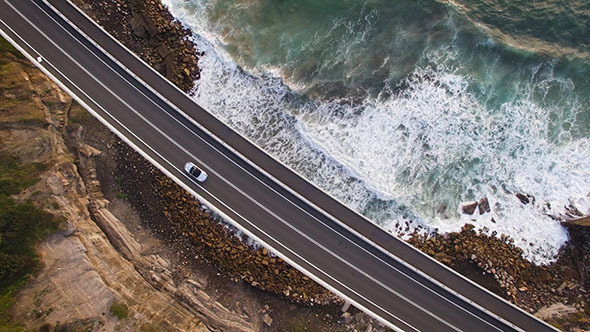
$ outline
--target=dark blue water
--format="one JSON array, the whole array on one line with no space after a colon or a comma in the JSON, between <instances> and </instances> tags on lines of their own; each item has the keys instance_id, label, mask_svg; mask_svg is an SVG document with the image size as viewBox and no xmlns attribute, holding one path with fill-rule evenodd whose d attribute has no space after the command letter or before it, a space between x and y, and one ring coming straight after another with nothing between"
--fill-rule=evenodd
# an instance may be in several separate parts
<instances>
[{"instance_id":1,"label":"dark blue water","mask_svg":"<svg viewBox=\"0 0 590 332\"><path fill-rule=\"evenodd\" d=\"M166 0L173 13L195 32L197 45L207 53L202 59L203 78L197 82L196 100L263 148L325 190L386 229L403 236L406 226L451 231L468 222L512 236L532 260L543 262L550 260L567 237L555 217L563 217L569 204L588 214L590 210L590 85L588 5L582 2L544 1L542 5L519 1L450 1L247 0ZM461 205L487 196L493 211L482 215L463 216ZM536 204L523 205L515 196L516 192L535 196Z\"/></svg>"}]
</instances>

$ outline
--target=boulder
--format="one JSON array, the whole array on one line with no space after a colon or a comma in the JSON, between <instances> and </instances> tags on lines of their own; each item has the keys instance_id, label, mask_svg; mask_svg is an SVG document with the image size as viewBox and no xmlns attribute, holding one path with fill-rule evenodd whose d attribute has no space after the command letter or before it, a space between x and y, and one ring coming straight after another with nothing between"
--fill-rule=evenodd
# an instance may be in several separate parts
<instances>
[{"instance_id":1,"label":"boulder","mask_svg":"<svg viewBox=\"0 0 590 332\"><path fill-rule=\"evenodd\" d=\"M169 48L168 48L166 44L162 43L156 49L156 50L160 55L162 58L163 59L167 57L171 52Z\"/></svg>"},{"instance_id":2,"label":"boulder","mask_svg":"<svg viewBox=\"0 0 590 332\"><path fill-rule=\"evenodd\" d=\"M483 214L491 211L488 199L486 198L488 197L483 197L478 203L478 207L480 215L484 215Z\"/></svg>"},{"instance_id":3,"label":"boulder","mask_svg":"<svg viewBox=\"0 0 590 332\"><path fill-rule=\"evenodd\" d=\"M478 205L478 202L473 202L475 203L467 204L462 206L462 210L463 214L472 215L475 211Z\"/></svg>"},{"instance_id":4,"label":"boulder","mask_svg":"<svg viewBox=\"0 0 590 332\"><path fill-rule=\"evenodd\" d=\"M590 216L585 216L587 217L584 217L568 221L567 224L573 225L584 226L590 226Z\"/></svg>"},{"instance_id":5,"label":"boulder","mask_svg":"<svg viewBox=\"0 0 590 332\"><path fill-rule=\"evenodd\" d=\"M346 312L342 314L341 317L343 319L344 323L349 324L351 323L353 319L352 315L348 312Z\"/></svg>"},{"instance_id":6,"label":"boulder","mask_svg":"<svg viewBox=\"0 0 590 332\"><path fill-rule=\"evenodd\" d=\"M89 158L96 156L99 156L101 153L101 151L89 145L85 144L82 144L78 149L78 150L84 157Z\"/></svg>"},{"instance_id":7,"label":"boulder","mask_svg":"<svg viewBox=\"0 0 590 332\"><path fill-rule=\"evenodd\" d=\"M528 195L520 194L522 193L517 193L515 196L522 202L520 203L527 205L525 204L533 203L534 205L535 199L533 196L526 194Z\"/></svg>"},{"instance_id":8,"label":"boulder","mask_svg":"<svg viewBox=\"0 0 590 332\"><path fill-rule=\"evenodd\" d=\"M129 20L129 23L134 34L138 37L144 39L147 37L147 33L146 24L144 19L142 15L138 14L134 14Z\"/></svg>"}]
</instances>

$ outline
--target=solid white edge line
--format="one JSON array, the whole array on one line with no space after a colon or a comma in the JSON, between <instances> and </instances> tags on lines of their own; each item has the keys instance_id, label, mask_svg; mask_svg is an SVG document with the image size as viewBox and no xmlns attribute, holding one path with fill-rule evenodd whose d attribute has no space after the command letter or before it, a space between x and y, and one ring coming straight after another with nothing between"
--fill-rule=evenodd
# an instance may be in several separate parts
<instances>
[{"instance_id":1,"label":"solid white edge line","mask_svg":"<svg viewBox=\"0 0 590 332\"><path fill-rule=\"evenodd\" d=\"M134 73L107 52L91 38L90 38L50 3L46 0L42 0L60 16L98 48L146 87L176 110L181 115L221 144L226 148L289 192L341 226L373 246L386 255L390 257L452 294L507 325L521 331L519 327L454 290L396 256L386 249L334 217L277 179L212 133L179 108L142 80ZM431 261L442 266L448 271L452 273L492 296L515 308L530 317L553 329L550 325L486 289L407 243L396 235L388 232L379 227L384 232L425 257ZM197 104L187 93L181 90L175 85L171 83L142 59L111 35L70 0L66 0L71 6L112 40L161 78L193 102ZM230 128L232 132L251 144L272 159L298 176L319 191L330 197L340 204L346 207L342 202L306 179L290 167L266 152L250 139ZM367 222L374 224L364 216L353 210L349 210ZM213 117L223 123L216 115L208 112ZM446 299L445 297L431 290L438 295Z\"/></svg>"},{"instance_id":2,"label":"solid white edge line","mask_svg":"<svg viewBox=\"0 0 590 332\"><path fill-rule=\"evenodd\" d=\"M381 259L349 238L340 233L287 198L256 177L223 153L214 146L195 133L192 129L180 122L167 111L146 95L108 64L105 62L59 23L50 17L53 21L90 53L94 56L114 73L136 90L154 105L165 113L173 120L183 127L190 133L218 152L219 154L266 187L298 209L312 218L325 227L366 253L415 283L466 313L497 330L501 330L494 325L439 293L435 290ZM453 329L458 330L455 326L444 320L435 314L398 292L394 290L372 276L366 273L334 253L330 250L297 229L280 217L268 209L253 198L235 186L199 158L195 156L163 132L156 126L133 108L107 87L99 80L86 70L75 60L66 54L69 58L95 80L101 84L101 86L128 108L132 110L135 114L184 152L192 158L208 168L214 174L228 185L264 210L311 242L350 267L398 297L442 323ZM117 60L112 58L104 49L97 47L100 51L123 69L127 71ZM381 308L377 304L367 301L396 318L396 316ZM89 40L88 36L79 31L80 34L87 40L96 45L93 41ZM78 31L68 20L65 21L73 28ZM403 265L400 260L393 258L399 263ZM138 80L138 83L145 85L144 83ZM44 8L38 8L42 11L45 12ZM137 137L138 140L142 140ZM160 156L164 160L166 159ZM209 193L213 197L215 196ZM481 311L487 314L485 311Z\"/></svg>"},{"instance_id":3,"label":"solid white edge line","mask_svg":"<svg viewBox=\"0 0 590 332\"><path fill-rule=\"evenodd\" d=\"M47 5L98 48L146 87L176 110L185 118L200 128L243 160L252 166L300 199L308 204L324 215L372 245L383 253L389 256L430 281L480 310L516 329L522 331L519 327L483 307L482 306L443 284L436 279L404 261L400 259L395 255L334 217L308 200L297 192L288 187L261 168L206 129L147 84L125 66L115 59L91 38L90 38L50 3L46 0L41 0ZM506 304L511 306L533 319L556 331L555 328L526 311L502 298L455 271L402 240L396 235L379 228L383 231L422 255L431 261L445 268L445 269ZM188 95L166 79L158 72L106 31L85 13L81 10L70 0L66 0L70 5L112 40L170 85L196 104L196 102ZM303 177L297 172L287 165L267 153L256 144L246 137L230 128L231 131L250 143L272 159L298 176L312 186L345 207L343 203ZM367 218L352 209L348 209L352 212L366 221L372 223ZM223 123L216 115L208 112L214 118Z\"/></svg>"},{"instance_id":4,"label":"solid white edge line","mask_svg":"<svg viewBox=\"0 0 590 332\"><path fill-rule=\"evenodd\" d=\"M127 108L137 115L141 119L187 155L203 164L214 174L225 182L229 186L273 217L302 236L310 242L314 244L338 260L339 260L367 278L413 306L447 326L459 332L460 330L428 310L409 299L398 292L390 288L350 263L338 256L332 251L317 242L260 203L218 173L211 167L187 150L147 119L139 112L108 87L100 80L91 73L76 60L58 45L19 11L15 8L11 6L14 10L56 48L111 95ZM379 305L371 301L362 295L346 286L341 282L296 253L262 230L253 223L229 207L214 195L204 188L200 188L208 194L259 231L276 242L280 244L287 250L350 291L363 299L385 313L411 327L411 325ZM175 166L136 135L128 128L102 107L98 106L122 127L151 150L163 160L176 170L182 172L179 168ZM139 90L126 80L78 40L70 34L70 37L77 42L91 54L125 82L142 94ZM66 76L48 61L47 62L61 75L67 79ZM144 95L143 96L157 107L161 109L153 100ZM95 100L83 92L94 104L99 105ZM81 92L83 91L68 79L70 83L78 88ZM61 25L54 21L57 26ZM189 132L189 128L184 128Z\"/></svg>"},{"instance_id":5,"label":"solid white edge line","mask_svg":"<svg viewBox=\"0 0 590 332\"><path fill-rule=\"evenodd\" d=\"M302 196L297 192L286 186L264 170L210 132L181 110L140 79L137 80L151 90L164 101L174 108L184 117L200 128L243 160L283 187L283 188L307 203L318 211L348 230L372 245L383 253L393 258L418 274L458 297L482 311L512 327L521 331L519 327L483 307L482 306L443 284L436 279L404 261L398 258L392 253L337 219ZM500 297L496 294L481 286L404 241L394 234L387 232L380 228L380 229L425 257L431 261L443 267L448 271L452 273L499 300L517 309L522 313L552 329L558 331L552 326L528 312ZM196 103L192 98L183 91L179 89L176 85L172 84L153 68L106 31L84 12L69 0L65 0L82 15L86 17L90 22L102 31L112 40L178 91L183 94L189 99ZM336 198L316 186L290 167L267 153L256 144L246 137L230 128L234 134L237 134L271 158L298 176L316 189L333 199L341 205L346 206ZM96 46L120 65L123 69L136 78L138 77L126 67L121 64L92 39L85 34L80 29L57 10L46 0L42 0L60 16L70 24ZM368 222L373 223L362 215L352 209L348 209L353 213ZM216 115L209 113L214 118L223 123Z\"/></svg>"},{"instance_id":6,"label":"solid white edge line","mask_svg":"<svg viewBox=\"0 0 590 332\"><path fill-rule=\"evenodd\" d=\"M223 218L231 222L243 232L247 235L263 245L273 251L286 262L294 267L307 274L316 282L335 294L353 303L355 306L385 325L399 332L405 332L405 331L374 313L363 305L347 296L343 293L308 271L273 247L249 231L189 187L165 168L158 163L121 133L95 111L50 72L35 62L33 57L10 38L4 31L0 29L0 34L10 42L46 75L52 79L59 86L70 95L100 121L130 146L170 178L211 209ZM353 293L373 304L372 302L331 277L326 273L287 248L285 248L299 258L326 275ZM374 304L375 306L414 330L419 331L411 325L394 315ZM272 239L272 237L261 231L263 233ZM29 44L28 47L34 50ZM13 31L14 35L19 35ZM246 221L248 219L241 217ZM54 67L55 71L59 71ZM210 194L214 198L216 197Z\"/></svg>"}]
</instances>

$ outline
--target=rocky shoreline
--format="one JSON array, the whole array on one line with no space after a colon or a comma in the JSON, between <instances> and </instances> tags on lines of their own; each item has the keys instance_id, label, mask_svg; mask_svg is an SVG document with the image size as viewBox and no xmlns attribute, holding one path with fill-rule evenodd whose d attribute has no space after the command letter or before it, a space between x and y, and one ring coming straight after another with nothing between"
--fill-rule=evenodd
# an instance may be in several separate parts
<instances>
[{"instance_id":1,"label":"rocky shoreline","mask_svg":"<svg viewBox=\"0 0 590 332\"><path fill-rule=\"evenodd\" d=\"M18 201L32 201L34 205L60 218L63 222L61 230L39 243L37 249L43 268L15 295L10 315L14 321L33 331L61 332L76 331L196 331L285 331L313 326L325 331L342 331L340 306L322 306L319 311L314 307L296 304L250 286L245 282L234 282L216 269L206 257L197 255L191 237L176 233L164 220L150 219L154 224L145 223L121 190L116 166L117 138L30 63L13 50L14 55L2 49L0 53L0 92L3 115L0 120L1 154L15 157L24 165L44 165L37 182L11 198ZM347 316L347 326L368 326L372 324L365 315L353 309ZM153 226L162 221L162 235L155 226L148 230L145 225ZM113 314L114 306L125 311ZM0 322L0 329L5 328L3 315Z\"/></svg>"},{"instance_id":2,"label":"rocky shoreline","mask_svg":"<svg viewBox=\"0 0 590 332\"><path fill-rule=\"evenodd\" d=\"M118 40L182 90L188 92L194 87L194 81L200 78L200 70L198 66L198 59L205 53L198 51L196 45L189 39L192 35L191 31L183 27L181 23L176 21L160 1L125 0L121 1L96 1L74 0L75 4L103 27Z\"/></svg>"},{"instance_id":3,"label":"rocky shoreline","mask_svg":"<svg viewBox=\"0 0 590 332\"><path fill-rule=\"evenodd\" d=\"M564 329L571 330L575 327L590 329L590 318L587 314L589 297L587 293L590 283L588 262L590 257L590 231L584 223L564 223L571 240L564 246L557 262L548 266L537 266L524 259L521 250L513 245L509 238L480 229L473 225L465 225L461 232L446 234L411 235L409 243L531 313L539 312L543 318ZM190 236L196 254L205 257L233 281L243 280L260 289L270 291L295 301L316 305L338 302L337 298L315 283L274 256L265 249L252 247L242 241L224 224L210 215L187 193L168 179L123 143L118 142L112 147L116 150L122 191L143 215L143 219L151 221L150 228L164 237L182 234ZM79 6L123 43L182 89L189 92L194 88L194 80L199 78L198 58L205 55L188 39L192 34L174 19L159 1L122 0L118 1L79 1ZM556 318L546 314L546 309L558 303L564 304L571 314Z\"/></svg>"},{"instance_id":4,"label":"rocky shoreline","mask_svg":"<svg viewBox=\"0 0 590 332\"><path fill-rule=\"evenodd\" d=\"M125 144L118 139L114 146L117 156L118 174L126 196L140 212L144 220L152 223L151 227L159 233L164 233L174 229L174 234L186 234L193 238L195 253L208 258L233 281L244 280L253 286L279 294L297 302L321 304L340 302L338 298L263 248L255 248L241 241L233 232L228 229L228 225L210 215L191 195L175 184ZM159 1L140 1L130 0L117 2L103 1L90 1L79 4L82 9L129 48L186 92L190 92L199 76L198 59L195 54L203 55L189 39L191 33L176 22Z\"/></svg>"},{"instance_id":5,"label":"rocky shoreline","mask_svg":"<svg viewBox=\"0 0 590 332\"><path fill-rule=\"evenodd\" d=\"M39 243L37 250L43 268L14 297L13 306L10 293L2 297L3 312L12 306L10 315L15 322L22 323L27 329L4 325L6 317L1 317L1 331L103 331L130 330L133 324L143 329L154 323L168 331L209 331L202 323L203 316L175 301L172 295L154 290L156 283L151 283L135 267L143 265L145 275L153 268L162 274L159 284L163 289L175 286L167 277L170 273L168 261L158 255L145 255L140 251L148 248L136 240L107 209L108 202L103 197L95 177L94 160L101 152L79 140L80 130L68 131L77 126L69 123L80 114L90 116L53 82L15 51L11 54L3 49L0 53L0 90L2 114L0 121L1 154L16 157L22 165L32 164L45 165L32 185L10 197L18 202L31 201L35 207L45 210L61 220L61 230ZM129 316L124 323L108 313L113 303L124 304ZM132 265L127 258L135 258L140 264ZM97 225L108 229L109 239ZM227 322L239 322L239 317L230 317ZM220 315L206 318L213 320ZM188 294L192 294L193 289L188 289ZM113 243L121 245L117 249ZM215 307L203 301L209 307Z\"/></svg>"}]
</instances>

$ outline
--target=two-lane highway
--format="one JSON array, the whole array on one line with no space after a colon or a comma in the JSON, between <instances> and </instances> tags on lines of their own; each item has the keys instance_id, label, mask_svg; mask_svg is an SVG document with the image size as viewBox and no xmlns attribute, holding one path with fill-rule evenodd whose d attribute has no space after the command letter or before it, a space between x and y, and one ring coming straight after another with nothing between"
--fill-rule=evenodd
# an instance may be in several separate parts
<instances>
[{"instance_id":1,"label":"two-lane highway","mask_svg":"<svg viewBox=\"0 0 590 332\"><path fill-rule=\"evenodd\" d=\"M474 285L397 239L390 236L328 196L261 151L251 143L225 126L114 41L66 1L51 0L52 7L42 0L0 0L0 29L5 36L99 119L169 176L205 202L242 230L268 247L312 278L394 328L405 331L553 331L549 326ZM186 161L192 161L209 173L209 179L203 184L192 181L182 169ZM63 18L76 23L77 29Z\"/></svg>"}]
</instances>

